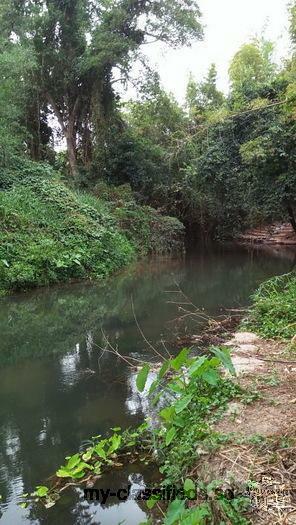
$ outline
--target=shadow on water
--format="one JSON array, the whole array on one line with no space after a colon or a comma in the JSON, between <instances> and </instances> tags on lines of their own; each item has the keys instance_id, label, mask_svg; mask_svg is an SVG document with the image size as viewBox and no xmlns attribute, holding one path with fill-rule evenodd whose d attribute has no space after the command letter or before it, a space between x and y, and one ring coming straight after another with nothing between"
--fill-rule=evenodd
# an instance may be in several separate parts
<instances>
[{"instance_id":1,"label":"shadow on water","mask_svg":"<svg viewBox=\"0 0 296 525\"><path fill-rule=\"evenodd\" d=\"M172 339L172 320L179 315L174 299L178 300L178 286L198 306L210 315L217 315L222 308L235 308L248 304L250 295L263 280L273 275L288 272L295 263L295 252L275 248L251 250L230 246L192 254L185 259L156 259L141 263L102 284L83 283L32 292L2 299L0 305L0 491L3 498L0 508L1 524L62 524L98 523L113 525L127 519L126 523L133 525L145 520L145 511L133 500L123 503L112 501L104 508L97 504L89 504L83 500L81 489L69 490L55 508L45 511L38 507L33 513L16 506L21 493L32 491L36 484L45 482L47 477L62 463L66 455L75 451L91 436L104 433L112 426L126 427L142 421L149 411L149 405L136 393L134 377L124 363L108 352L101 353L102 342L102 329L122 353L149 358L149 352L137 328L131 305L132 296L137 319L149 341L156 342L161 338ZM104 483L116 487L124 486L129 476L140 471L130 464L130 469L110 474ZM148 480L150 473L142 472Z\"/></svg>"}]
</instances>

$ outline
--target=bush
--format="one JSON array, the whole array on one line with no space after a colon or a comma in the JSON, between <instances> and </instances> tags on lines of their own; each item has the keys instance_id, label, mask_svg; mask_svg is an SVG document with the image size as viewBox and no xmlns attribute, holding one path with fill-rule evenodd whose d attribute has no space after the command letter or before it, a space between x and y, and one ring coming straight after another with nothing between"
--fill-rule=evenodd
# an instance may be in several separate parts
<instances>
[{"instance_id":1,"label":"bush","mask_svg":"<svg viewBox=\"0 0 296 525\"><path fill-rule=\"evenodd\" d=\"M83 197L71 191L58 181L42 179L26 179L25 183L16 185L8 191L0 192L0 219L2 224L0 250L0 279L2 289L7 290L25 289L50 283L85 278L101 278L122 267L133 259L135 250L125 235L121 233L112 218L102 206L100 211L86 203Z\"/></svg>"},{"instance_id":2,"label":"bush","mask_svg":"<svg viewBox=\"0 0 296 525\"><path fill-rule=\"evenodd\" d=\"M261 285L258 290L253 296L253 305L248 323L248 326L264 337L277 337L289 339L295 335L296 331L296 272L287 274L270 279Z\"/></svg>"},{"instance_id":3,"label":"bush","mask_svg":"<svg viewBox=\"0 0 296 525\"><path fill-rule=\"evenodd\" d=\"M93 195L72 191L56 178L51 178L49 172L47 178L42 177L43 167L33 170L31 177L25 170L22 182L16 182L4 191L0 192L0 219L1 223L0 244L0 288L2 292L23 289L76 279L104 277L121 268L135 258L135 254L160 253L179 249L182 245L183 225L176 219L161 216L155 209L136 205L130 187L126 185L121 188L117 188L101 185L100 198Z\"/></svg>"},{"instance_id":4,"label":"bush","mask_svg":"<svg viewBox=\"0 0 296 525\"><path fill-rule=\"evenodd\" d=\"M24 183L27 179L31 180L36 179L36 180L47 179L53 179L58 177L58 172L55 172L49 164L40 162L34 162L24 157L15 156L13 161L9 169L0 165L0 190L6 190L11 188L15 185L20 183Z\"/></svg>"},{"instance_id":5,"label":"bush","mask_svg":"<svg viewBox=\"0 0 296 525\"><path fill-rule=\"evenodd\" d=\"M145 206L137 204L131 189L130 185L126 184L116 187L101 183L96 186L94 191L96 195L103 197L109 204L110 209L118 227L123 231L130 241L141 254L153 253L158 254L171 253L179 251L183 249L184 239L184 226L178 219L168 216L164 216L157 210L149 206Z\"/></svg>"}]
</instances>

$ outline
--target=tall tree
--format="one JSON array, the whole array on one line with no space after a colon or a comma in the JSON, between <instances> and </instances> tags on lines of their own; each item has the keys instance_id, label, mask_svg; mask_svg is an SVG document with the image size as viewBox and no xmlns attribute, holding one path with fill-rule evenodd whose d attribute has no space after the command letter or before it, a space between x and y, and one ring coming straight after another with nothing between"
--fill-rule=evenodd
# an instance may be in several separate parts
<instances>
[{"instance_id":1,"label":"tall tree","mask_svg":"<svg viewBox=\"0 0 296 525\"><path fill-rule=\"evenodd\" d=\"M229 74L232 92L235 98L243 105L245 101L256 97L263 86L270 83L275 78L276 67L272 60L273 49L274 49L273 43L263 39L255 39L251 42L243 45L234 56L229 67Z\"/></svg>"},{"instance_id":2,"label":"tall tree","mask_svg":"<svg viewBox=\"0 0 296 525\"><path fill-rule=\"evenodd\" d=\"M15 21L10 28L21 41L28 39L33 42L38 64L37 82L44 100L53 112L58 121L67 146L70 169L73 176L77 174L78 148L85 163L90 158L95 129L101 125L108 110L112 106L113 94L112 86L114 67L119 68L121 76L126 76L140 46L151 38L168 43L173 46L189 44L195 38L201 39L202 31L199 19L200 13L196 0L30 0L23 2L5 0L5 4L1 14L1 24L9 34L9 13Z\"/></svg>"},{"instance_id":3,"label":"tall tree","mask_svg":"<svg viewBox=\"0 0 296 525\"><path fill-rule=\"evenodd\" d=\"M199 116L206 111L216 109L223 104L224 100L223 93L218 90L217 85L217 72L215 64L212 63L205 78L201 82L197 83L191 74L186 89L186 103L191 117L195 117Z\"/></svg>"},{"instance_id":4,"label":"tall tree","mask_svg":"<svg viewBox=\"0 0 296 525\"><path fill-rule=\"evenodd\" d=\"M17 43L1 39L0 42L0 168L10 168L18 157L26 152L26 143L29 139L25 124L26 118L26 108L28 103L30 90L29 80L35 68L34 56L32 54L31 50L21 46Z\"/></svg>"}]
</instances>

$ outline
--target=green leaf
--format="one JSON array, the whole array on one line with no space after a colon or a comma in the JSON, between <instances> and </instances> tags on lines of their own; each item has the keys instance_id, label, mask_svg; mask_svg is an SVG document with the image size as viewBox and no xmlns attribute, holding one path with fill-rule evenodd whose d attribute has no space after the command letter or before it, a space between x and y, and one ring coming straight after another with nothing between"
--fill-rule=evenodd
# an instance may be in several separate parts
<instances>
[{"instance_id":1,"label":"green leaf","mask_svg":"<svg viewBox=\"0 0 296 525\"><path fill-rule=\"evenodd\" d=\"M156 381L153 381L149 389L149 393L148 394L149 396L154 392L157 387L158 383L159 385L158 380L154 380Z\"/></svg>"},{"instance_id":2,"label":"green leaf","mask_svg":"<svg viewBox=\"0 0 296 525\"><path fill-rule=\"evenodd\" d=\"M164 520L164 525L173 525L180 520L181 517L184 512L185 502L184 500L175 500L170 503L166 516Z\"/></svg>"},{"instance_id":3,"label":"green leaf","mask_svg":"<svg viewBox=\"0 0 296 525\"><path fill-rule=\"evenodd\" d=\"M107 453L108 455L111 454L116 451L120 447L121 441L121 435L115 434L110 439L111 444L109 448Z\"/></svg>"},{"instance_id":4,"label":"green leaf","mask_svg":"<svg viewBox=\"0 0 296 525\"><path fill-rule=\"evenodd\" d=\"M218 372L214 369L209 369L204 372L201 377L202 377L202 379L211 385L216 386L218 383L220 379L220 376Z\"/></svg>"},{"instance_id":5,"label":"green leaf","mask_svg":"<svg viewBox=\"0 0 296 525\"><path fill-rule=\"evenodd\" d=\"M184 525L205 525L206 521L205 519L211 517L211 512L208 505L206 504L201 504L201 505L192 509L187 509L186 513L182 519L181 524Z\"/></svg>"},{"instance_id":6,"label":"green leaf","mask_svg":"<svg viewBox=\"0 0 296 525\"><path fill-rule=\"evenodd\" d=\"M177 429L175 427L171 427L166 434L165 438L165 442L166 446L169 446L171 442L172 442L175 437L177 433Z\"/></svg>"},{"instance_id":7,"label":"green leaf","mask_svg":"<svg viewBox=\"0 0 296 525\"><path fill-rule=\"evenodd\" d=\"M175 410L173 406L168 406L170 407L166 407L160 411L159 416L167 422L171 422L175 414Z\"/></svg>"},{"instance_id":8,"label":"green leaf","mask_svg":"<svg viewBox=\"0 0 296 525\"><path fill-rule=\"evenodd\" d=\"M190 367L188 370L188 375L191 377L197 376L203 364L207 361L207 357L206 356L202 356L197 359L194 362Z\"/></svg>"},{"instance_id":9,"label":"green leaf","mask_svg":"<svg viewBox=\"0 0 296 525\"><path fill-rule=\"evenodd\" d=\"M192 399L192 396L189 395L185 395L177 401L177 402L174 406L176 414L178 414L181 412L188 406Z\"/></svg>"},{"instance_id":10,"label":"green leaf","mask_svg":"<svg viewBox=\"0 0 296 525\"><path fill-rule=\"evenodd\" d=\"M184 348L179 353L171 362L171 366L177 371L181 368L182 364L183 366L187 361L189 350L190 349Z\"/></svg>"},{"instance_id":11,"label":"green leaf","mask_svg":"<svg viewBox=\"0 0 296 525\"><path fill-rule=\"evenodd\" d=\"M85 474L85 469L89 470L93 470L93 466L90 465L84 462L81 462L75 469L71 471L70 475L72 476L70 477L78 478L83 477Z\"/></svg>"},{"instance_id":12,"label":"green leaf","mask_svg":"<svg viewBox=\"0 0 296 525\"><path fill-rule=\"evenodd\" d=\"M78 471L73 471L71 474L71 478L75 479L79 479L84 477L85 475L85 471L83 470L76 470Z\"/></svg>"},{"instance_id":13,"label":"green leaf","mask_svg":"<svg viewBox=\"0 0 296 525\"><path fill-rule=\"evenodd\" d=\"M71 477L71 475L69 471L64 468L60 468L56 473L57 476L60 477Z\"/></svg>"},{"instance_id":14,"label":"green leaf","mask_svg":"<svg viewBox=\"0 0 296 525\"><path fill-rule=\"evenodd\" d=\"M166 360L162 365L158 373L158 379L160 380L164 377L166 373L169 369L171 364L170 361L171 360Z\"/></svg>"},{"instance_id":15,"label":"green leaf","mask_svg":"<svg viewBox=\"0 0 296 525\"><path fill-rule=\"evenodd\" d=\"M184 383L181 381L177 379L177 380L173 382L168 384L168 388L174 392L178 393L179 394L183 394L185 387Z\"/></svg>"},{"instance_id":16,"label":"green leaf","mask_svg":"<svg viewBox=\"0 0 296 525\"><path fill-rule=\"evenodd\" d=\"M66 469L68 469L70 470L77 466L80 462L81 461L80 454L78 453L72 456L71 456L66 465Z\"/></svg>"},{"instance_id":17,"label":"green leaf","mask_svg":"<svg viewBox=\"0 0 296 525\"><path fill-rule=\"evenodd\" d=\"M154 397L152 400L152 404L153 406L157 405L158 402L162 396L162 392L158 392Z\"/></svg>"},{"instance_id":18,"label":"green leaf","mask_svg":"<svg viewBox=\"0 0 296 525\"><path fill-rule=\"evenodd\" d=\"M192 494L196 494L196 486L192 479L188 478L186 479L185 479L183 487L186 496L192 498Z\"/></svg>"},{"instance_id":19,"label":"green leaf","mask_svg":"<svg viewBox=\"0 0 296 525\"><path fill-rule=\"evenodd\" d=\"M106 460L107 459L106 452L103 448L102 444L99 443L99 444L94 447L94 450L98 456Z\"/></svg>"},{"instance_id":20,"label":"green leaf","mask_svg":"<svg viewBox=\"0 0 296 525\"><path fill-rule=\"evenodd\" d=\"M183 428L186 424L187 423L186 418L182 418L181 416L176 416L173 418L173 422L174 426L176 426L180 428Z\"/></svg>"},{"instance_id":21,"label":"green leaf","mask_svg":"<svg viewBox=\"0 0 296 525\"><path fill-rule=\"evenodd\" d=\"M137 377L136 381L136 385L139 391L141 392L144 390L149 372L150 370L150 366L146 363L142 368L138 374Z\"/></svg>"},{"instance_id":22,"label":"green leaf","mask_svg":"<svg viewBox=\"0 0 296 525\"><path fill-rule=\"evenodd\" d=\"M39 497L43 497L47 495L49 490L48 487L44 486L37 486L36 489L37 489L34 494Z\"/></svg>"},{"instance_id":23,"label":"green leaf","mask_svg":"<svg viewBox=\"0 0 296 525\"><path fill-rule=\"evenodd\" d=\"M225 347L220 348L214 347L215 348L211 348L211 350L214 354L217 358L218 357L223 365L231 374L235 376L236 372L232 362L229 349Z\"/></svg>"}]
</instances>

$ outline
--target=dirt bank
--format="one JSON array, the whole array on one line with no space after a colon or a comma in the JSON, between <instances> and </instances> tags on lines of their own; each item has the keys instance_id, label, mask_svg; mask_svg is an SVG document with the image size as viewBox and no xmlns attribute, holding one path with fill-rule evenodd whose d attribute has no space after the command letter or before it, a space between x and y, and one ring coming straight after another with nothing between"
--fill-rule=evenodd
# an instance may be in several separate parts
<instances>
[{"instance_id":1,"label":"dirt bank","mask_svg":"<svg viewBox=\"0 0 296 525\"><path fill-rule=\"evenodd\" d=\"M263 225L259 227L251 229L246 231L238 237L238 241L248 244L268 244L275 245L296 246L296 234L293 229L290 223L276 223L268 225Z\"/></svg>"},{"instance_id":2,"label":"dirt bank","mask_svg":"<svg viewBox=\"0 0 296 525\"><path fill-rule=\"evenodd\" d=\"M252 512L247 516L253 524L280 525L296 524L296 352L294 359L292 353L287 350L287 344L263 340L251 333L237 333L227 344L232 350L232 359L238 374L237 381L250 392L249 402L234 402L230 404L224 417L214 426L213 431L229 436L226 444L212 452L204 452L191 474L208 483L214 480L223 480L224 486L238 493L250 480L258 485L251 490Z\"/></svg>"}]
</instances>

